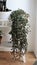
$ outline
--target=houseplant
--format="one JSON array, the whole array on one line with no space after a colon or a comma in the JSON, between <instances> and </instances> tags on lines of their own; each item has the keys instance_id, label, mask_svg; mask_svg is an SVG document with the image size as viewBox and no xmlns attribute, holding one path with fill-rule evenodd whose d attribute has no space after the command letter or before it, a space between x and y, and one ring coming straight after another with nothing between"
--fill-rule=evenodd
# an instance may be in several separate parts
<instances>
[{"instance_id":1,"label":"houseplant","mask_svg":"<svg viewBox=\"0 0 37 65\"><path fill-rule=\"evenodd\" d=\"M0 29L0 43L1 45L2 37L2 31Z\"/></svg>"},{"instance_id":2,"label":"houseplant","mask_svg":"<svg viewBox=\"0 0 37 65\"><path fill-rule=\"evenodd\" d=\"M25 55L23 54L26 53L27 49L27 37L28 29L27 31L26 26L28 22L28 20L29 14L28 14L21 9L19 9L14 11L10 14L10 18L12 22L11 29L12 30L8 33L12 35L12 39L13 43L12 44L12 48L14 53L18 51L21 53L19 54ZM20 56L21 56L22 55L20 55Z\"/></svg>"}]
</instances>

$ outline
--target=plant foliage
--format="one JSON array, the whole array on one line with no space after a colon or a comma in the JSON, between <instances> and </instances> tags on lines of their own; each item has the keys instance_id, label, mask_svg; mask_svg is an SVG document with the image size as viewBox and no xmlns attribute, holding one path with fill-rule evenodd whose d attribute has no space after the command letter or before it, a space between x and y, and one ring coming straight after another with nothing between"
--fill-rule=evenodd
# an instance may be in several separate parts
<instances>
[{"instance_id":1,"label":"plant foliage","mask_svg":"<svg viewBox=\"0 0 37 65\"><path fill-rule=\"evenodd\" d=\"M13 11L10 15L10 17L12 22L10 34L12 35L13 46L11 47L13 47L13 51L16 51L14 50L19 49L20 51L20 53L23 49L26 53L27 49L27 37L28 29L27 31L26 26L28 22L28 20L29 14L28 14L21 9L20 9Z\"/></svg>"}]
</instances>

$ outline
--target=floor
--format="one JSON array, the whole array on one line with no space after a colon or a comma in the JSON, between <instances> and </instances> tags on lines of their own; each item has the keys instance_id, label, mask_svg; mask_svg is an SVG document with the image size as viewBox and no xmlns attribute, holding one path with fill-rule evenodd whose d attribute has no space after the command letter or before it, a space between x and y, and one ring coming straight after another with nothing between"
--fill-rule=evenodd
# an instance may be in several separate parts
<instances>
[{"instance_id":1,"label":"floor","mask_svg":"<svg viewBox=\"0 0 37 65\"><path fill-rule=\"evenodd\" d=\"M31 53L26 53L26 63L21 62L17 60L15 61L14 62L11 58L10 52L0 52L0 65L33 65L33 64L36 60L36 59L33 53L29 52Z\"/></svg>"}]
</instances>

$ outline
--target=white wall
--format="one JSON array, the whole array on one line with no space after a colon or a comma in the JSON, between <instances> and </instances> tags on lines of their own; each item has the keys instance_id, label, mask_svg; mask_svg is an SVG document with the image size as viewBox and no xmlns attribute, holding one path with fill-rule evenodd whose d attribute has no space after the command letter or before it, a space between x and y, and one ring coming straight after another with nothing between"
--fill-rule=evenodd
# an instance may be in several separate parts
<instances>
[{"instance_id":1,"label":"white wall","mask_svg":"<svg viewBox=\"0 0 37 65\"><path fill-rule=\"evenodd\" d=\"M34 50L35 55L37 58L37 0L35 0L36 4L35 7L36 5L36 10L35 8L36 12L35 10L36 18L36 22L35 25L36 23L35 28L35 43L34 47L35 45Z\"/></svg>"},{"instance_id":2,"label":"white wall","mask_svg":"<svg viewBox=\"0 0 37 65\"><path fill-rule=\"evenodd\" d=\"M35 32L35 29L34 31L35 27L35 0L7 0L7 7L13 11L18 9L18 8L22 9L28 13L29 13L30 17L29 18L30 30L32 31L28 33L28 51L33 51L34 49L33 44L34 46L34 42L35 36L34 38L35 34L34 36Z\"/></svg>"}]
</instances>

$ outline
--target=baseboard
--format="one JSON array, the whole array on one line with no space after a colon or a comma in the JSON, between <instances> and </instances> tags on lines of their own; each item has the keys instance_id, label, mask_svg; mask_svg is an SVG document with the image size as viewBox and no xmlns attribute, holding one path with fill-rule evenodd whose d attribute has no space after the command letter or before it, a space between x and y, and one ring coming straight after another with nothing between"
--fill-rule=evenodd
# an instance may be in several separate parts
<instances>
[{"instance_id":1,"label":"baseboard","mask_svg":"<svg viewBox=\"0 0 37 65\"><path fill-rule=\"evenodd\" d=\"M0 51L11 51L9 52L13 51L11 49L13 48L9 47L0 46Z\"/></svg>"}]
</instances>

